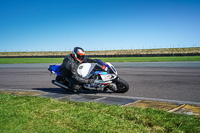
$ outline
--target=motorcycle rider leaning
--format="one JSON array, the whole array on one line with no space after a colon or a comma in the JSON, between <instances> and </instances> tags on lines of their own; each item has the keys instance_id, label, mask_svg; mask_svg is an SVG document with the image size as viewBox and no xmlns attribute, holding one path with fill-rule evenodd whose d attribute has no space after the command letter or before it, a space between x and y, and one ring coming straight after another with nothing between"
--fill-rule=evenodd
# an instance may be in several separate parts
<instances>
[{"instance_id":1,"label":"motorcycle rider leaning","mask_svg":"<svg viewBox=\"0 0 200 133\"><path fill-rule=\"evenodd\" d=\"M69 87L74 90L79 90L81 87L80 83L86 83L93 84L95 81L95 79L86 79L79 76L77 72L77 67L78 69L79 64L84 63L96 63L99 61L96 59L90 59L86 57L85 56L85 52L82 48L78 47L75 47L72 52L71 54L67 55L64 59L62 64L61 67L60 71L63 78L69 82ZM102 65L102 68L106 69L104 65Z\"/></svg>"}]
</instances>

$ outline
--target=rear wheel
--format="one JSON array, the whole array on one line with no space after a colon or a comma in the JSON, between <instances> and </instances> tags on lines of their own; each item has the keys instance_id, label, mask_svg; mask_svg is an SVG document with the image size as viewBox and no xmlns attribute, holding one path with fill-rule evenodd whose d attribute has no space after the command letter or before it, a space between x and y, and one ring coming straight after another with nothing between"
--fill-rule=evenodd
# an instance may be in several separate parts
<instances>
[{"instance_id":1,"label":"rear wheel","mask_svg":"<svg viewBox=\"0 0 200 133\"><path fill-rule=\"evenodd\" d=\"M118 89L114 92L120 93L124 93L128 91L129 89L129 84L124 80L120 78L119 78L114 82L116 82L117 88Z\"/></svg>"}]
</instances>

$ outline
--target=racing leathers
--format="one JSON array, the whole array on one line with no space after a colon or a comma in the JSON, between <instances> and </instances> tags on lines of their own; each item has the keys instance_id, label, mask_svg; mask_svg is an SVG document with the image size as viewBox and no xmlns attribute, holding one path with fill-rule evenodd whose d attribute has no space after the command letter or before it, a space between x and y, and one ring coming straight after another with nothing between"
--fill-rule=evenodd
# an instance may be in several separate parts
<instances>
[{"instance_id":1,"label":"racing leathers","mask_svg":"<svg viewBox=\"0 0 200 133\"><path fill-rule=\"evenodd\" d=\"M79 76L77 72L77 69L80 63L76 60L74 58L72 54L70 54L65 57L61 66L61 69L60 69L62 77L69 82L69 86L71 89L75 89L76 90L80 89L80 83L87 83L91 84L94 83L95 80L93 79L86 79ZM83 63L94 63L97 61L94 59L85 58L83 61Z\"/></svg>"}]
</instances>

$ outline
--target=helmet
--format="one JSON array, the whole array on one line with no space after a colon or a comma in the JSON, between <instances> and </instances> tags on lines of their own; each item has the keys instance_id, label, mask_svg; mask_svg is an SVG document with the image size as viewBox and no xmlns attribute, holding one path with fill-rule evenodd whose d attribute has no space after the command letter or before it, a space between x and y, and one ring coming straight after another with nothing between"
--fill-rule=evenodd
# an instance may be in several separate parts
<instances>
[{"instance_id":1,"label":"helmet","mask_svg":"<svg viewBox=\"0 0 200 133\"><path fill-rule=\"evenodd\" d=\"M75 59L81 63L83 62L85 56L85 52L82 48L78 47L75 47L73 51L72 50L72 55Z\"/></svg>"}]
</instances>

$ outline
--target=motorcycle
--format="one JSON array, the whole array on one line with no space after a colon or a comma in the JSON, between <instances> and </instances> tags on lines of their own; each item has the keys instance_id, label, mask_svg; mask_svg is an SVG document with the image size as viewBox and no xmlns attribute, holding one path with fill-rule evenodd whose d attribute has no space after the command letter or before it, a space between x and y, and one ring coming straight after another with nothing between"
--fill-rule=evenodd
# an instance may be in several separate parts
<instances>
[{"instance_id":1,"label":"motorcycle","mask_svg":"<svg viewBox=\"0 0 200 133\"><path fill-rule=\"evenodd\" d=\"M128 91L129 89L129 85L126 81L119 77L117 72L113 65L111 63L107 62L102 62L100 59L98 63L83 63L79 65L77 69L77 73L83 78L90 79L95 79L95 83L93 84L89 84L85 83L80 85L82 85L82 89L88 90L103 91L111 90L111 91L119 93L124 93ZM70 90L69 85L70 83L64 79L62 77L60 70L61 65L59 64L57 65L50 65L48 69L51 73L53 73L57 75L55 80L51 80L53 84L65 89ZM99 64L103 64L107 68L106 71L98 68Z\"/></svg>"}]
</instances>

